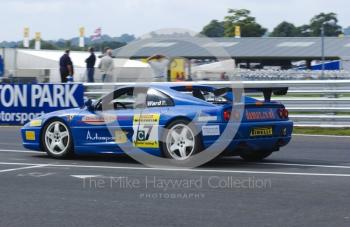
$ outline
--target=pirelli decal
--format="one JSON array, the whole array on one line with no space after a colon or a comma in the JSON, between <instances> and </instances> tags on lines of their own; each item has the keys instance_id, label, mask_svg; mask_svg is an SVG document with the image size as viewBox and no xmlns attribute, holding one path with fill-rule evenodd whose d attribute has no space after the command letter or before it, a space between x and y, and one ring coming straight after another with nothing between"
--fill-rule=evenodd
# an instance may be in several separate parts
<instances>
[{"instance_id":1,"label":"pirelli decal","mask_svg":"<svg viewBox=\"0 0 350 227\"><path fill-rule=\"evenodd\" d=\"M259 128L253 128L251 131L250 136L254 137L261 136L271 136L273 135L273 131L272 127L263 127Z\"/></svg>"}]
</instances>

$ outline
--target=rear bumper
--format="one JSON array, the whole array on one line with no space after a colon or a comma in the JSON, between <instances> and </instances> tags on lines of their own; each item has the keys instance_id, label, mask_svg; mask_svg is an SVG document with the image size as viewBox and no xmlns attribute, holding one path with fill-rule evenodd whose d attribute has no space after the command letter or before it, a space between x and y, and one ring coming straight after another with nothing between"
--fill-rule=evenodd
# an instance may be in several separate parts
<instances>
[{"instance_id":1,"label":"rear bumper","mask_svg":"<svg viewBox=\"0 0 350 227\"><path fill-rule=\"evenodd\" d=\"M277 121L273 122L265 122L243 123L239 125L235 124L216 124L214 123L210 125L219 125L220 129L220 136L206 136L202 134L203 147L206 149L210 147L215 144L215 148L216 147L221 150L225 150L225 152L233 154L238 153L243 150L253 150L260 151L258 150L278 151L280 147L287 145L290 141L292 137L293 125L292 121ZM273 135L267 136L258 136L254 137L250 135L252 128L256 128L258 127L272 127L273 131Z\"/></svg>"},{"instance_id":2,"label":"rear bumper","mask_svg":"<svg viewBox=\"0 0 350 227\"><path fill-rule=\"evenodd\" d=\"M277 151L282 147L286 145L290 142L291 138L290 135L289 137L267 138L262 138L258 140L256 139L248 139L236 140L232 141L229 145L225 150L224 154L228 155L232 155L239 154L242 152L247 151Z\"/></svg>"}]
</instances>

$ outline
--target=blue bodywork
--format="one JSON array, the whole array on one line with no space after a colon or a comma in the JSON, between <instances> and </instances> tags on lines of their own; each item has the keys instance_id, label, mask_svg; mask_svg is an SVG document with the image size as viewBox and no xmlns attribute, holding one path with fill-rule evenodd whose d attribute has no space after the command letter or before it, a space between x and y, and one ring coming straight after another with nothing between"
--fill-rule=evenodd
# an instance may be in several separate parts
<instances>
[{"instance_id":1,"label":"blue bodywork","mask_svg":"<svg viewBox=\"0 0 350 227\"><path fill-rule=\"evenodd\" d=\"M198 131L202 142L202 147L206 148L215 143L222 143L227 142L228 145L225 150L225 154L232 155L237 155L241 149L264 150L277 151L281 147L289 143L293 128L293 123L287 118L282 119L278 113L278 109L285 108L282 104L270 101L265 102L246 96L242 97L245 105L242 120L235 135L230 138L219 138L226 128L233 128L237 123L225 120L223 112L230 110L235 111L235 107L232 102L220 103L214 103L186 94L186 89L190 91L195 88L211 91L215 91L215 88L208 86L194 86L189 88L177 85L164 84L166 85L152 85L148 88L161 92L171 99L173 105L162 106L151 103L145 107L139 108L109 110L103 112L86 107L54 112L47 114L36 120L37 124L28 123L21 130L24 147L32 150L43 151L42 138L43 129L50 121L61 120L67 125L73 138L74 153L84 155L109 153L118 154L123 153L123 149L132 149L137 147L146 152L156 155L162 155L161 147L156 145L145 145L138 147L133 141L135 130L135 116L147 116L160 117L156 124L157 132L156 139L160 139L166 127L172 122L179 119L185 119L192 122ZM259 136L252 135L252 129L257 128L263 128L268 127L273 129L273 135ZM219 132L203 133L204 128L219 128ZM226 96L227 100L233 99L233 94L229 92ZM28 132L32 135L28 138Z\"/></svg>"}]
</instances>

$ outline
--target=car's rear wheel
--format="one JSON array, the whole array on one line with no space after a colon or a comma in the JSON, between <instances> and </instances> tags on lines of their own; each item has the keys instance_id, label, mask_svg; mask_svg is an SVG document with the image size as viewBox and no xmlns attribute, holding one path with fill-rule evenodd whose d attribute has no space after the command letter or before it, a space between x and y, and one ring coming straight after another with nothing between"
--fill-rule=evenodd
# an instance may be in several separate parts
<instances>
[{"instance_id":1,"label":"car's rear wheel","mask_svg":"<svg viewBox=\"0 0 350 227\"><path fill-rule=\"evenodd\" d=\"M165 134L164 134L162 146L165 157L180 161L184 161L189 159L193 155L198 152L200 148L200 144L198 136L196 134L193 126L191 126L189 122L185 120L177 120L172 123L168 126Z\"/></svg>"},{"instance_id":2,"label":"car's rear wheel","mask_svg":"<svg viewBox=\"0 0 350 227\"><path fill-rule=\"evenodd\" d=\"M241 158L246 161L252 162L257 161L261 161L266 158L272 154L272 151L248 151L241 154L240 155Z\"/></svg>"},{"instance_id":3,"label":"car's rear wheel","mask_svg":"<svg viewBox=\"0 0 350 227\"><path fill-rule=\"evenodd\" d=\"M45 150L49 156L56 158L66 158L72 155L73 154L72 143L72 137L70 132L66 124L61 121L57 120L48 123L44 128L42 135L42 143Z\"/></svg>"}]
</instances>

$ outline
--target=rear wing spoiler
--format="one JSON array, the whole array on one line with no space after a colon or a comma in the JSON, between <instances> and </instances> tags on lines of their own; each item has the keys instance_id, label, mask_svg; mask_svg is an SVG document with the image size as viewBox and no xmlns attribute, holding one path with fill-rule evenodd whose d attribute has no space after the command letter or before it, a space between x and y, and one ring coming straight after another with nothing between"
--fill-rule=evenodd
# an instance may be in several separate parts
<instances>
[{"instance_id":1,"label":"rear wing spoiler","mask_svg":"<svg viewBox=\"0 0 350 227\"><path fill-rule=\"evenodd\" d=\"M233 92L235 97L235 101L239 102L241 100L243 89L245 93L263 93L264 98L265 102L270 102L272 94L277 95L286 95L288 91L288 87L281 87L261 88L236 88L227 87L223 88L220 88L214 91L214 94L219 96L229 92Z\"/></svg>"}]
</instances>

